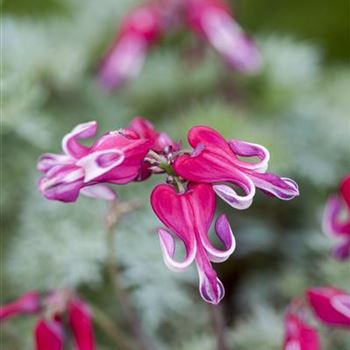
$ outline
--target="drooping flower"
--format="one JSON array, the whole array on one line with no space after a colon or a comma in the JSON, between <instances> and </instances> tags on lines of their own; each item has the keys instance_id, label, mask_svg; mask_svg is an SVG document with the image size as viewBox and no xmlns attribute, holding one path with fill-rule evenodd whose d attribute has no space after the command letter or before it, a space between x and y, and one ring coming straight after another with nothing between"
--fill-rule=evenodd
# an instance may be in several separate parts
<instances>
[{"instance_id":1,"label":"drooping flower","mask_svg":"<svg viewBox=\"0 0 350 350\"><path fill-rule=\"evenodd\" d=\"M160 220L167 228L161 228L158 232L162 251L165 264L172 270L183 270L195 260L199 276L199 290L203 299L209 303L218 304L224 295L224 288L210 262L223 262L232 254L235 248L235 240L228 222L224 215L219 216L215 224L215 228L217 236L224 246L223 250L218 249L213 246L209 239L209 229L213 220L216 206L215 194L210 184L190 184L185 192L181 193L177 192L174 186L166 184L162 184L155 187L151 195L151 204L154 211ZM181 261L175 260L176 244L176 240L182 241L185 249L185 258Z\"/></svg>"},{"instance_id":2,"label":"drooping flower","mask_svg":"<svg viewBox=\"0 0 350 350\"><path fill-rule=\"evenodd\" d=\"M154 4L146 4L135 9L125 17L122 23L116 39L102 63L99 73L99 80L102 86L108 89L117 88L126 81L136 76L142 67L146 54L153 43L158 39L161 34L161 18L160 9Z\"/></svg>"},{"instance_id":3,"label":"drooping flower","mask_svg":"<svg viewBox=\"0 0 350 350\"><path fill-rule=\"evenodd\" d=\"M319 320L329 326L338 327L343 327L350 330L350 295L344 291L336 288L330 287L320 287L318 288L311 288L307 290L306 294L310 305L312 309Z\"/></svg>"},{"instance_id":4,"label":"drooping flower","mask_svg":"<svg viewBox=\"0 0 350 350\"><path fill-rule=\"evenodd\" d=\"M253 200L256 187L268 194L279 198L283 200L290 200L299 195L298 186L294 181L288 178L280 177L274 174L266 172L268 166L269 156L267 149L259 145L238 140L233 140L227 141L216 131L208 127L202 126L196 126L191 129L188 134L188 140L190 144L195 150L190 154L185 154L177 158L174 163L174 168L177 174L185 179L193 182L210 183L214 184L213 188L217 195L233 207L239 209L244 209L250 206ZM225 183L229 183L239 187L245 194L241 195ZM242 160L241 157L250 158L251 161Z\"/></svg>"},{"instance_id":5,"label":"drooping flower","mask_svg":"<svg viewBox=\"0 0 350 350\"><path fill-rule=\"evenodd\" d=\"M34 329L35 350L63 350L65 343L71 336L76 350L95 350L95 342L90 312L87 304L76 296L73 292L66 290L57 290L57 291L41 294L37 292L31 292L27 293L16 302L2 306L0 310L5 310L12 309L14 305L23 305L17 311L16 315L31 314L39 316ZM0 320L4 320L8 318L8 314L2 313ZM12 312L11 316L15 315Z\"/></svg>"},{"instance_id":6,"label":"drooping flower","mask_svg":"<svg viewBox=\"0 0 350 350\"><path fill-rule=\"evenodd\" d=\"M193 31L208 41L213 47L225 60L232 67L240 71L249 73L257 71L261 65L261 56L254 43L243 31L239 25L234 19L230 10L222 0L186 0L185 4L188 24Z\"/></svg>"},{"instance_id":7,"label":"drooping flower","mask_svg":"<svg viewBox=\"0 0 350 350\"><path fill-rule=\"evenodd\" d=\"M39 181L39 190L46 198L66 202L74 202L78 197L80 193L88 196L110 200L115 199L115 193L104 183L119 184L125 184L135 179L138 175L144 158L150 148L151 142L146 139L141 139L134 131L122 129L107 133L101 137L90 147L80 144L79 140L93 137L96 133L97 123L93 121L78 125L63 138L62 145L64 154L54 154L50 153L42 155L38 162L38 170L45 174Z\"/></svg>"},{"instance_id":8,"label":"drooping flower","mask_svg":"<svg viewBox=\"0 0 350 350\"><path fill-rule=\"evenodd\" d=\"M290 310L287 312L284 323L285 332L283 350L320 350L319 336L317 330L312 327L305 322L298 314Z\"/></svg>"},{"instance_id":9,"label":"drooping flower","mask_svg":"<svg viewBox=\"0 0 350 350\"><path fill-rule=\"evenodd\" d=\"M334 249L333 254L338 260L344 260L350 257L350 173L341 182L339 189L339 194L333 195L329 198L326 204L323 221L324 231L333 238L339 241Z\"/></svg>"},{"instance_id":10,"label":"drooping flower","mask_svg":"<svg viewBox=\"0 0 350 350\"><path fill-rule=\"evenodd\" d=\"M6 305L0 306L0 321L4 321L12 317L25 314L34 314L38 312L40 308L40 294L36 291L30 291L25 294L15 301Z\"/></svg>"}]
</instances>

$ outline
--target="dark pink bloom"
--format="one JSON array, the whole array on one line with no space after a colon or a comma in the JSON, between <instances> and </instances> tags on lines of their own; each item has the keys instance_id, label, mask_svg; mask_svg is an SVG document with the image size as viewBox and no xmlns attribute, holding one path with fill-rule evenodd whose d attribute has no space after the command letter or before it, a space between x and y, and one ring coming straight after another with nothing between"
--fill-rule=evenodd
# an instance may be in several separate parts
<instances>
[{"instance_id":1,"label":"dark pink bloom","mask_svg":"<svg viewBox=\"0 0 350 350\"><path fill-rule=\"evenodd\" d=\"M110 89L118 87L127 80L131 79L137 75L142 67L146 54L151 46L159 37L161 33L161 18L159 8L153 4L148 4L135 9L125 17L122 23L116 39L102 63L99 75L100 84L107 89Z\"/></svg>"},{"instance_id":2,"label":"dark pink bloom","mask_svg":"<svg viewBox=\"0 0 350 350\"><path fill-rule=\"evenodd\" d=\"M312 327L306 323L296 314L290 311L289 311L285 318L285 330L284 343L283 350L320 350L320 346L318 332Z\"/></svg>"},{"instance_id":3,"label":"dark pink bloom","mask_svg":"<svg viewBox=\"0 0 350 350\"><path fill-rule=\"evenodd\" d=\"M82 301L76 298L74 298L69 302L68 307L68 315L69 319L68 322L73 334L77 350L95 350L95 343L93 329L91 319L90 311L88 305Z\"/></svg>"},{"instance_id":4,"label":"dark pink bloom","mask_svg":"<svg viewBox=\"0 0 350 350\"><path fill-rule=\"evenodd\" d=\"M164 153L168 147L172 147L172 149L178 149L178 144L173 141L167 133L157 131L154 127L152 123L148 120L141 117L135 117L130 123L128 128L134 131L143 139L147 139L152 141L152 145L151 147L155 152L160 153Z\"/></svg>"},{"instance_id":5,"label":"dark pink bloom","mask_svg":"<svg viewBox=\"0 0 350 350\"><path fill-rule=\"evenodd\" d=\"M15 301L6 305L0 306L0 321L4 321L10 318L18 315L29 314L34 314L38 312L40 308L40 297L39 293L35 291L31 291L26 293L21 297Z\"/></svg>"},{"instance_id":6,"label":"dark pink bloom","mask_svg":"<svg viewBox=\"0 0 350 350\"><path fill-rule=\"evenodd\" d=\"M151 204L154 211L160 220L167 228L162 228L158 231L165 264L172 270L181 270L186 268L195 260L199 275L199 290L203 299L209 303L218 304L224 295L224 288L216 273L212 267L211 262L223 262L231 255L235 248L235 240L226 217L222 215L216 220L215 229L218 237L224 246L224 250L220 250L214 247L208 237L209 229L213 220L216 206L215 194L210 184L197 184L189 185L188 189L183 193L178 193L172 185L162 184L155 187L151 195ZM174 259L176 247L176 239L182 241L184 245L186 253L185 257L182 262Z\"/></svg>"},{"instance_id":7,"label":"dark pink bloom","mask_svg":"<svg viewBox=\"0 0 350 350\"><path fill-rule=\"evenodd\" d=\"M350 256L350 175L347 175L342 181L339 188L339 194L331 196L327 202L324 214L323 226L326 233L338 240L338 242L333 252L334 256L340 260L344 260ZM345 215L343 216L343 211Z\"/></svg>"},{"instance_id":8,"label":"dark pink bloom","mask_svg":"<svg viewBox=\"0 0 350 350\"><path fill-rule=\"evenodd\" d=\"M38 170L46 174L39 180L39 190L46 198L66 202L74 202L81 193L88 196L110 200L115 198L114 192L103 183L120 184L125 184L132 181L138 176L143 160L150 148L150 141L139 137L134 131L121 129L107 133L98 139L91 147L80 144L79 140L94 137L97 129L97 123L93 121L76 126L72 131L63 138L62 145L64 154L43 154L38 161Z\"/></svg>"},{"instance_id":9,"label":"dark pink bloom","mask_svg":"<svg viewBox=\"0 0 350 350\"><path fill-rule=\"evenodd\" d=\"M318 288L311 288L307 290L306 294L310 305L318 319L324 323L330 326L343 327L350 329L350 295L344 291L331 287L320 287Z\"/></svg>"},{"instance_id":10,"label":"dark pink bloom","mask_svg":"<svg viewBox=\"0 0 350 350\"><path fill-rule=\"evenodd\" d=\"M261 57L254 43L243 31L239 25L234 19L229 9L223 1L219 0L186 0L185 5L188 24L193 31L208 41L220 55L224 58L227 63L236 69L245 72L254 72L258 70L261 64Z\"/></svg>"},{"instance_id":11,"label":"dark pink bloom","mask_svg":"<svg viewBox=\"0 0 350 350\"><path fill-rule=\"evenodd\" d=\"M64 346L64 334L63 325L60 320L50 320L40 319L37 323L35 327L35 332L34 330L35 338L36 350L63 350Z\"/></svg>"},{"instance_id":12,"label":"dark pink bloom","mask_svg":"<svg viewBox=\"0 0 350 350\"><path fill-rule=\"evenodd\" d=\"M214 184L213 189L221 198L235 208L240 209L244 209L250 206L253 200L255 193L255 186L270 195L272 195L284 200L289 200L299 195L298 186L293 180L275 175L270 173L266 173L269 159L269 152L263 146L238 140L227 141L216 131L208 127L202 126L192 127L188 135L188 140L190 144L195 150L190 154L186 154L177 158L174 164L174 168L177 174L185 179L193 182L210 183ZM229 187L226 183L235 185L242 189L245 195L239 195L233 188ZM253 161L242 160L241 157L249 158Z\"/></svg>"}]
</instances>

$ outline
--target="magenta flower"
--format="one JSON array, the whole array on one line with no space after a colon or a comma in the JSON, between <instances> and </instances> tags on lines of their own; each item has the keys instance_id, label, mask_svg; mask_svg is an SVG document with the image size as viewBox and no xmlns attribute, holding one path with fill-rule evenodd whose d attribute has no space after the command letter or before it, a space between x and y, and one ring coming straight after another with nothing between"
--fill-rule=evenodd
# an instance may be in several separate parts
<instances>
[{"instance_id":1,"label":"magenta flower","mask_svg":"<svg viewBox=\"0 0 350 350\"><path fill-rule=\"evenodd\" d=\"M174 169L178 175L187 180L194 182L210 183L214 184L213 188L217 195L233 207L239 209L246 209L251 205L255 192L255 186L267 194L272 195L284 200L290 200L299 195L298 186L293 180L275 175L270 173L266 173L269 159L269 152L262 146L238 140L227 141L216 131L208 127L202 126L196 126L191 129L188 134L188 140L190 144L195 150L190 154L186 154L177 158L174 164ZM242 189L245 195L240 195L231 187L226 184L227 183L235 185ZM241 160L240 157L252 158L252 161ZM259 160L254 161L255 157Z\"/></svg>"},{"instance_id":2,"label":"magenta flower","mask_svg":"<svg viewBox=\"0 0 350 350\"><path fill-rule=\"evenodd\" d=\"M88 196L110 200L115 199L115 193L104 183L119 184L125 184L132 181L138 176L143 160L150 148L150 141L139 137L134 131L122 129L110 132L102 136L90 147L80 144L78 140L92 137L96 134L97 122L88 122L77 126L63 138L62 145L64 154L43 154L38 161L38 170L45 174L39 181L39 190L46 198L66 202L74 202L78 197L80 193Z\"/></svg>"},{"instance_id":3,"label":"magenta flower","mask_svg":"<svg viewBox=\"0 0 350 350\"><path fill-rule=\"evenodd\" d=\"M320 350L320 346L318 332L312 327L303 321L301 317L295 313L290 311L286 314L285 321L285 332L283 350Z\"/></svg>"},{"instance_id":4,"label":"magenta flower","mask_svg":"<svg viewBox=\"0 0 350 350\"><path fill-rule=\"evenodd\" d=\"M21 298L13 303L2 306L0 310L6 310L13 309L14 305L21 305L21 307L17 307L16 313L12 312L10 316L28 314L35 314L40 316L34 329L34 334L36 350L63 350L66 340L72 337L76 350L95 350L95 344L91 316L88 305L77 297L74 293L66 290L60 290L41 295L37 292L31 292L27 293ZM9 317L8 313L2 311L0 320L4 320Z\"/></svg>"},{"instance_id":5,"label":"magenta flower","mask_svg":"<svg viewBox=\"0 0 350 350\"><path fill-rule=\"evenodd\" d=\"M339 195L334 195L329 198L326 204L323 221L324 231L333 238L339 240L333 252L333 254L337 259L342 260L349 258L350 254L350 173L342 181L339 188ZM343 211L346 215L343 216Z\"/></svg>"},{"instance_id":6,"label":"magenta flower","mask_svg":"<svg viewBox=\"0 0 350 350\"><path fill-rule=\"evenodd\" d=\"M234 19L228 7L220 0L187 0L185 2L188 24L193 31L208 41L211 45L225 60L229 65L240 71L249 73L257 71L261 65L261 58L260 54L252 40L245 34L239 25Z\"/></svg>"},{"instance_id":7,"label":"magenta flower","mask_svg":"<svg viewBox=\"0 0 350 350\"><path fill-rule=\"evenodd\" d=\"M331 287L322 287L318 288L312 288L308 289L306 293L309 303L315 314L319 320L327 325L335 327L342 327L350 329L350 295L344 291Z\"/></svg>"},{"instance_id":8,"label":"magenta flower","mask_svg":"<svg viewBox=\"0 0 350 350\"><path fill-rule=\"evenodd\" d=\"M38 292L34 291L30 291L25 294L15 301L6 305L0 307L0 321L4 321L10 318L18 315L29 314L34 314L38 312L40 308L40 296Z\"/></svg>"},{"instance_id":9,"label":"magenta flower","mask_svg":"<svg viewBox=\"0 0 350 350\"><path fill-rule=\"evenodd\" d=\"M223 262L232 254L235 248L235 240L226 217L222 214L216 221L215 228L217 236L224 246L224 250L220 250L214 247L208 237L209 229L213 220L216 205L215 194L210 184L190 184L185 192L179 194L172 185L162 184L155 187L151 195L151 204L154 211L160 220L167 228L162 228L158 231L165 264L172 270L183 270L195 260L199 276L199 290L202 297L207 303L218 304L224 295L224 288L216 273L212 267L211 262ZM176 239L182 241L186 252L185 257L182 261L175 261Z\"/></svg>"},{"instance_id":10,"label":"magenta flower","mask_svg":"<svg viewBox=\"0 0 350 350\"><path fill-rule=\"evenodd\" d=\"M120 30L116 39L102 63L99 73L99 80L102 86L108 89L117 88L126 81L136 76L142 67L146 54L149 48L159 37L161 33L161 20L159 8L152 4L148 4L135 9L123 20Z\"/></svg>"}]
</instances>

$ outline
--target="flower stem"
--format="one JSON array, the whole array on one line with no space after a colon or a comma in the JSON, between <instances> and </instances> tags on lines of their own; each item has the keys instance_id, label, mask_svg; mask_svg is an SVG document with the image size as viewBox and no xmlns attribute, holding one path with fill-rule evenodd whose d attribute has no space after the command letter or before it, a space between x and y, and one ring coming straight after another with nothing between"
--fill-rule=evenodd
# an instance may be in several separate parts
<instances>
[{"instance_id":1,"label":"flower stem","mask_svg":"<svg viewBox=\"0 0 350 350\"><path fill-rule=\"evenodd\" d=\"M108 315L101 310L95 306L89 305L92 311L94 321L99 327L115 344L119 348L125 350L135 350L135 345L131 344L128 338L120 328L110 319Z\"/></svg>"},{"instance_id":2,"label":"flower stem","mask_svg":"<svg viewBox=\"0 0 350 350\"><path fill-rule=\"evenodd\" d=\"M120 277L118 269L116 266L116 258L114 246L115 233L115 229L122 216L136 209L138 205L131 202L114 202L111 207L106 218L107 233L106 237L107 251L108 252L107 261L108 273L114 289L115 295L122 309L125 318L128 323L133 334L141 350L155 350L157 349L153 342L147 333L144 331L142 323L126 292L122 287L120 283Z\"/></svg>"},{"instance_id":3,"label":"flower stem","mask_svg":"<svg viewBox=\"0 0 350 350\"><path fill-rule=\"evenodd\" d=\"M226 336L226 330L224 316L222 311L222 307L219 305L209 305L209 307L211 322L213 330L216 340L216 349L219 350L229 350L229 347L227 343Z\"/></svg>"}]
</instances>

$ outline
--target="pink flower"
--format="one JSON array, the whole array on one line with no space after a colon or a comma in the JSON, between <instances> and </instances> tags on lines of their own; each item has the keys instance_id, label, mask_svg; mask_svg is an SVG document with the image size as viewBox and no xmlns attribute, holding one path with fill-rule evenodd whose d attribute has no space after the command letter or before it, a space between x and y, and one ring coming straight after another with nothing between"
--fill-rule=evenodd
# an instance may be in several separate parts
<instances>
[{"instance_id":1,"label":"pink flower","mask_svg":"<svg viewBox=\"0 0 350 350\"><path fill-rule=\"evenodd\" d=\"M275 175L270 173L266 173L269 159L269 153L263 146L238 140L227 141L216 131L208 127L202 126L196 126L191 129L188 134L188 140L190 144L195 150L190 154L186 154L177 158L174 164L174 168L177 174L183 178L193 182L210 183L214 184L213 188L217 195L233 207L239 209L244 209L249 207L252 203L255 192L255 187L257 187L266 193L284 200L290 200L299 195L298 186L293 180ZM240 195L232 188L225 183L229 183L240 187L245 195ZM239 158L242 157L251 158L253 161L246 161Z\"/></svg>"},{"instance_id":2,"label":"pink flower","mask_svg":"<svg viewBox=\"0 0 350 350\"><path fill-rule=\"evenodd\" d=\"M9 317L15 314L13 311L14 305L17 305L16 314L35 314L40 316L36 324L34 331L36 350L63 350L66 341L71 336L77 350L95 350L95 344L91 316L88 305L77 297L74 293L66 290L60 290L41 295L37 292L29 292L15 302L1 307L1 310L11 310L11 315L7 312L2 312L0 320L4 320Z\"/></svg>"},{"instance_id":3,"label":"pink flower","mask_svg":"<svg viewBox=\"0 0 350 350\"><path fill-rule=\"evenodd\" d=\"M149 48L159 37L161 33L161 18L159 8L153 4L149 4L136 8L123 20L117 37L109 52L103 61L101 67L99 74L99 80L102 86L108 89L117 88L126 81L136 76L142 67L146 54Z\"/></svg>"},{"instance_id":4,"label":"pink flower","mask_svg":"<svg viewBox=\"0 0 350 350\"><path fill-rule=\"evenodd\" d=\"M344 260L350 256L350 173L342 181L339 188L339 194L331 196L327 201L323 221L324 231L333 238L339 240L333 252L334 256L340 260ZM345 212L346 216L342 216L343 212Z\"/></svg>"},{"instance_id":5,"label":"pink flower","mask_svg":"<svg viewBox=\"0 0 350 350\"><path fill-rule=\"evenodd\" d=\"M337 327L342 327L350 329L350 295L342 290L331 287L320 287L318 288L311 288L307 290L306 294L310 305L318 319L327 325Z\"/></svg>"},{"instance_id":6,"label":"pink flower","mask_svg":"<svg viewBox=\"0 0 350 350\"><path fill-rule=\"evenodd\" d=\"M38 292L34 291L30 291L25 294L15 301L6 305L0 306L0 321L4 321L12 317L25 314L34 314L38 312L40 308L40 296Z\"/></svg>"},{"instance_id":7,"label":"pink flower","mask_svg":"<svg viewBox=\"0 0 350 350\"><path fill-rule=\"evenodd\" d=\"M216 220L215 229L218 237L224 246L224 250L220 250L214 247L210 241L208 235L209 229L213 220L216 204L215 194L212 189L211 185L205 184L190 184L184 193L178 193L172 185L162 184L155 187L151 195L151 204L154 211L160 220L167 228L162 228L158 231L165 264L172 270L183 270L195 261L199 275L199 290L202 297L207 303L218 304L224 295L224 288L216 273L212 267L211 262L223 262L232 254L235 248L235 240L226 217L222 215ZM184 245L186 253L185 257L181 262L174 259L176 247L176 239L180 240Z\"/></svg>"},{"instance_id":8,"label":"pink flower","mask_svg":"<svg viewBox=\"0 0 350 350\"><path fill-rule=\"evenodd\" d=\"M188 24L193 31L208 41L214 48L226 61L229 65L242 72L255 72L261 67L261 57L256 47L251 39L244 33L239 25L233 18L228 7L220 0L186 0L185 5Z\"/></svg>"},{"instance_id":9,"label":"pink flower","mask_svg":"<svg viewBox=\"0 0 350 350\"><path fill-rule=\"evenodd\" d=\"M122 129L110 132L102 136L90 147L80 144L78 139L86 139L95 136L97 128L97 123L93 121L76 126L72 131L63 138L62 145L64 154L43 154L38 161L38 170L45 174L39 181L39 190L46 198L66 202L74 202L81 193L88 196L110 200L115 198L114 192L103 183L124 184L132 181L138 176L143 160L150 148L150 140L141 139L134 131Z\"/></svg>"},{"instance_id":10,"label":"pink flower","mask_svg":"<svg viewBox=\"0 0 350 350\"><path fill-rule=\"evenodd\" d=\"M290 311L289 311L285 318L285 334L284 341L283 350L320 350L320 346L318 332L313 328L307 324L296 314Z\"/></svg>"}]
</instances>

